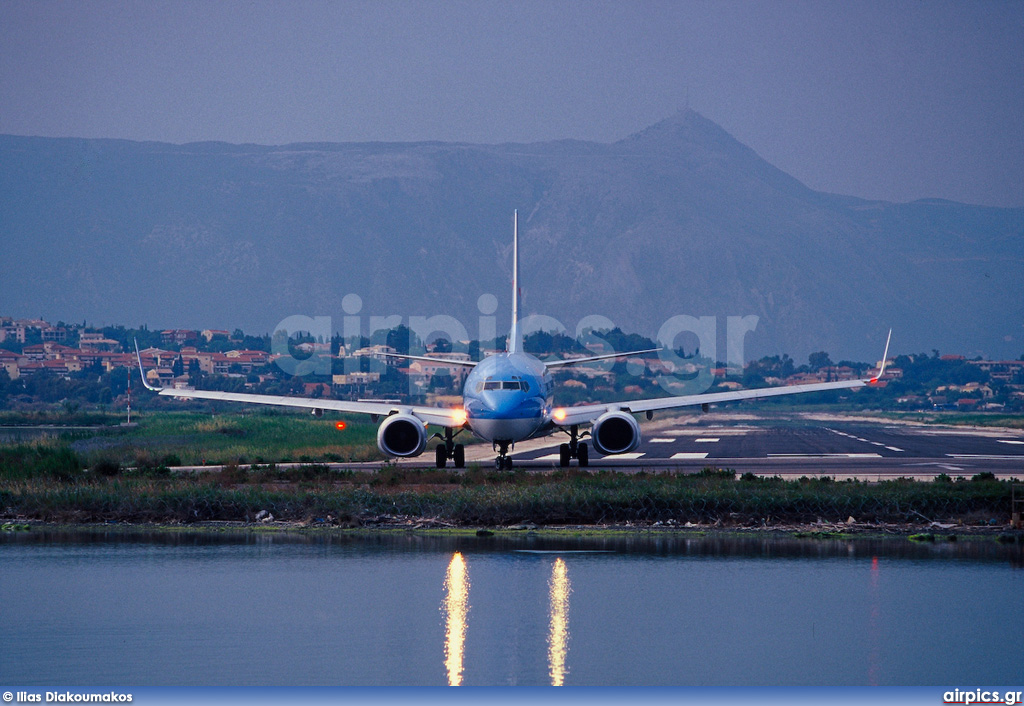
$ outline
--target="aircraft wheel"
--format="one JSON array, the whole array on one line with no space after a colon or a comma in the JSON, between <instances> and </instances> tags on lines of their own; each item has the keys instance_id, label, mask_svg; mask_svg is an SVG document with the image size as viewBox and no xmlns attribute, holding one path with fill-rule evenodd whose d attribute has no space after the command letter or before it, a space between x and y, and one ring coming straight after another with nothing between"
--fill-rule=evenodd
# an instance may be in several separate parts
<instances>
[{"instance_id":1,"label":"aircraft wheel","mask_svg":"<svg viewBox=\"0 0 1024 706\"><path fill-rule=\"evenodd\" d=\"M454 468L465 468L465 452L463 444L457 444L454 448L453 454Z\"/></svg>"},{"instance_id":2,"label":"aircraft wheel","mask_svg":"<svg viewBox=\"0 0 1024 706\"><path fill-rule=\"evenodd\" d=\"M578 464L581 467L587 467L589 464L589 458L588 447L586 443L579 443L577 452Z\"/></svg>"},{"instance_id":3,"label":"aircraft wheel","mask_svg":"<svg viewBox=\"0 0 1024 706\"><path fill-rule=\"evenodd\" d=\"M445 468L447 461L447 452L445 447L443 444L439 444L436 448L435 452L436 458L436 468Z\"/></svg>"},{"instance_id":4,"label":"aircraft wheel","mask_svg":"<svg viewBox=\"0 0 1024 706\"><path fill-rule=\"evenodd\" d=\"M570 459L571 457L569 444L564 443L559 446L559 467L568 467L570 464Z\"/></svg>"}]
</instances>

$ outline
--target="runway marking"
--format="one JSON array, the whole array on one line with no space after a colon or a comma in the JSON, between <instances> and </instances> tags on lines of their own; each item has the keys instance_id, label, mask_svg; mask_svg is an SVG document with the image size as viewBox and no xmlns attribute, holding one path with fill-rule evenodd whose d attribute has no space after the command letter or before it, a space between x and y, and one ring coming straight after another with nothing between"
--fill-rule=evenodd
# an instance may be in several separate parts
<instances>
[{"instance_id":1,"label":"runway marking","mask_svg":"<svg viewBox=\"0 0 1024 706\"><path fill-rule=\"evenodd\" d=\"M1009 444L1024 445L1024 441L1016 440L1009 440L999 439L998 442L999 443Z\"/></svg>"},{"instance_id":2,"label":"runway marking","mask_svg":"<svg viewBox=\"0 0 1024 706\"><path fill-rule=\"evenodd\" d=\"M885 446L886 449L896 452L904 452L904 450L900 448L891 446Z\"/></svg>"},{"instance_id":3,"label":"runway marking","mask_svg":"<svg viewBox=\"0 0 1024 706\"><path fill-rule=\"evenodd\" d=\"M949 428L933 429L926 429L911 427L904 431L921 435L948 435L971 436L977 436L990 438L1003 436L1003 433L996 431L992 431L977 429L953 429Z\"/></svg>"},{"instance_id":4,"label":"runway marking","mask_svg":"<svg viewBox=\"0 0 1024 706\"><path fill-rule=\"evenodd\" d=\"M645 452L637 452L633 453L629 453L610 455L601 458L612 459L620 459L635 460L645 455ZM556 461L560 460L560 454L549 454L530 459L524 459L528 461Z\"/></svg>"},{"instance_id":5,"label":"runway marking","mask_svg":"<svg viewBox=\"0 0 1024 706\"><path fill-rule=\"evenodd\" d=\"M694 443L709 443L716 442L720 441L720 438L708 437L706 438L698 438L694 439Z\"/></svg>"},{"instance_id":6,"label":"runway marking","mask_svg":"<svg viewBox=\"0 0 1024 706\"><path fill-rule=\"evenodd\" d=\"M743 435L757 431L753 428L731 428L709 427L702 427L698 428L683 428L667 429L662 432L666 434L671 434L679 436L699 436L714 433L721 436L736 435Z\"/></svg>"},{"instance_id":7,"label":"runway marking","mask_svg":"<svg viewBox=\"0 0 1024 706\"><path fill-rule=\"evenodd\" d=\"M788 453L784 454L780 453L769 453L767 457L780 458L882 458L881 454L873 453L826 453L810 454Z\"/></svg>"},{"instance_id":8,"label":"runway marking","mask_svg":"<svg viewBox=\"0 0 1024 706\"><path fill-rule=\"evenodd\" d=\"M649 439L649 443L672 443L677 440L674 438L659 437L655 438Z\"/></svg>"},{"instance_id":9,"label":"runway marking","mask_svg":"<svg viewBox=\"0 0 1024 706\"><path fill-rule=\"evenodd\" d=\"M707 457L709 453L691 452L675 453L670 458L674 460L682 460L686 459L693 460L703 459Z\"/></svg>"},{"instance_id":10,"label":"runway marking","mask_svg":"<svg viewBox=\"0 0 1024 706\"><path fill-rule=\"evenodd\" d=\"M961 471L964 469L961 467L948 464L933 462L924 462L922 463L916 463L904 464L907 466L935 466L946 470L957 471Z\"/></svg>"}]
</instances>

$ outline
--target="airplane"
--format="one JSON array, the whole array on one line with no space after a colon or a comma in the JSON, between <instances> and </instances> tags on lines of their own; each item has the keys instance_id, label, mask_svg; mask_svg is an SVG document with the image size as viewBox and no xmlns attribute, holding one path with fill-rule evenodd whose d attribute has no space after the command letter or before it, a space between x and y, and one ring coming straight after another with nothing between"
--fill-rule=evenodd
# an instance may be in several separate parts
<instances>
[{"instance_id":1,"label":"airplane","mask_svg":"<svg viewBox=\"0 0 1024 706\"><path fill-rule=\"evenodd\" d=\"M456 468L465 468L465 445L455 442L455 436L465 431L491 444L496 453L495 466L497 470L511 470L512 460L508 454L517 442L563 432L570 438L559 446L559 465L566 468L574 458L581 467L589 466L589 445L582 439L589 434L594 449L604 456L629 453L641 444L641 429L634 415L643 413L651 420L654 411L696 406L707 412L709 404L774 396L863 387L876 383L883 374L891 336L890 330L878 375L873 378L644 399L619 402L560 406L553 403L554 384L551 371L561 367L658 351L651 349L545 362L524 351L519 316L519 268L518 215L516 210L513 221L512 321L505 352L493 353L479 362L441 359L434 357L392 354L388 356L413 360L444 361L446 365L472 367L464 382L462 406L447 408L385 402L332 400L213 391L161 388L148 384L136 341L136 350L144 387L163 396L311 409L319 417L326 411L366 414L375 422L383 417L377 433L377 448L388 457L407 458L422 455L430 439L442 438L435 451L435 465L442 469L450 459ZM441 426L444 433L428 437L427 426Z\"/></svg>"}]
</instances>

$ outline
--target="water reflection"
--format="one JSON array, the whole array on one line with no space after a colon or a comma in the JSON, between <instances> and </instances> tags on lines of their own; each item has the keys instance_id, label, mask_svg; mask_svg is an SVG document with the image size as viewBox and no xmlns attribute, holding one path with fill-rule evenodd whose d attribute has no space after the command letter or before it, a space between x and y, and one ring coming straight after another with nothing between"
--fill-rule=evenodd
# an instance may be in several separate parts
<instances>
[{"instance_id":1,"label":"water reflection","mask_svg":"<svg viewBox=\"0 0 1024 706\"><path fill-rule=\"evenodd\" d=\"M562 558L556 558L549 583L550 601L550 623L548 642L549 672L552 686L563 686L565 677L569 632L568 618L569 596L571 588L566 566Z\"/></svg>"},{"instance_id":2,"label":"water reflection","mask_svg":"<svg viewBox=\"0 0 1024 706\"><path fill-rule=\"evenodd\" d=\"M0 532L0 546L39 544L59 545L64 547L87 545L131 545L193 547L243 545L275 546L304 545L321 547L375 557L382 551L429 555L439 552L470 552L477 555L527 551L531 553L562 555L579 552L613 552L624 556L645 557L682 557L729 558L744 557L810 559L876 557L880 559L985 562L1008 562L1013 568L1024 568L1024 543L999 543L989 537L979 538L962 537L956 542L911 542L904 539L868 537L864 538L810 539L770 535L736 536L653 535L644 533L624 537L620 535L572 538L555 536L471 537L422 536L413 534L284 531L271 533L244 528L213 531L186 528L181 531L154 530L112 525L107 527L76 529L36 527L30 532Z\"/></svg>"},{"instance_id":3,"label":"water reflection","mask_svg":"<svg viewBox=\"0 0 1024 706\"><path fill-rule=\"evenodd\" d=\"M467 623L469 582L467 568L461 553L455 551L448 566L445 583L446 596L442 608L446 616L445 661L449 686L458 686L462 684L464 651Z\"/></svg>"},{"instance_id":4,"label":"water reflection","mask_svg":"<svg viewBox=\"0 0 1024 706\"><path fill-rule=\"evenodd\" d=\"M878 557L874 556L871 563L869 596L870 602L870 614L868 630L869 645L868 666L868 684L872 686L880 685L879 678L880 646L881 640L879 582L879 566Z\"/></svg>"},{"instance_id":5,"label":"water reflection","mask_svg":"<svg viewBox=\"0 0 1024 706\"><path fill-rule=\"evenodd\" d=\"M960 536L957 541L917 543L896 539L808 539L712 535L490 536L368 532L146 531L112 525L76 531L35 526L28 532L0 532L0 600L5 639L19 648L2 652L0 675L11 683L298 684L516 684L533 685L870 684L960 682L1003 683L1020 677L1020 657L998 637L1024 620L1023 570L1024 544ZM340 634L361 650L309 650L309 644L328 644ZM698 636L700 658L679 645L684 636ZM254 634L275 634L274 641L251 639ZM682 598L678 586L692 586Z\"/></svg>"}]
</instances>

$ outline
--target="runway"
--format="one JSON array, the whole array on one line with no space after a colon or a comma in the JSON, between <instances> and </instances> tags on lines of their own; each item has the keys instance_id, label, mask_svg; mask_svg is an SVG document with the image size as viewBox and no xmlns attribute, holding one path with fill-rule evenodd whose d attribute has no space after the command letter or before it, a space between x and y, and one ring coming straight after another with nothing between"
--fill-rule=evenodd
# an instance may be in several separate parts
<instances>
[{"instance_id":1,"label":"runway","mask_svg":"<svg viewBox=\"0 0 1024 706\"><path fill-rule=\"evenodd\" d=\"M603 458L592 451L591 469L605 468L628 472L672 470L695 472L710 466L769 476L833 476L840 480L849 477L869 480L896 477L932 478L940 474L969 477L982 472L991 472L1001 478L1024 478L1024 430L940 426L855 420L837 417L753 418L717 414L642 423L643 440L636 452ZM567 439L563 434L517 444L512 457L517 466L531 469L558 468L558 445ZM467 463L488 463L495 456L487 445L467 446Z\"/></svg>"},{"instance_id":2,"label":"runway","mask_svg":"<svg viewBox=\"0 0 1024 706\"><path fill-rule=\"evenodd\" d=\"M726 469L768 477L798 478L802 476L875 481L903 477L929 481L939 475L968 478L987 471L999 478L1024 480L1024 430L997 428L946 426L858 419L828 415L768 416L713 414L641 422L642 442L636 452L601 458L592 448L589 471L610 470L627 473L652 472L696 473L706 468ZM560 434L518 443L511 454L515 468L541 472L558 470L558 446L569 438ZM412 459L324 464L333 470L379 470L385 462L412 469L434 468L433 453L429 451ZM491 469L496 454L488 443L466 445L466 466ZM184 466L173 469L179 473L218 470L217 466ZM277 468L297 467L300 463L278 463Z\"/></svg>"}]
</instances>

